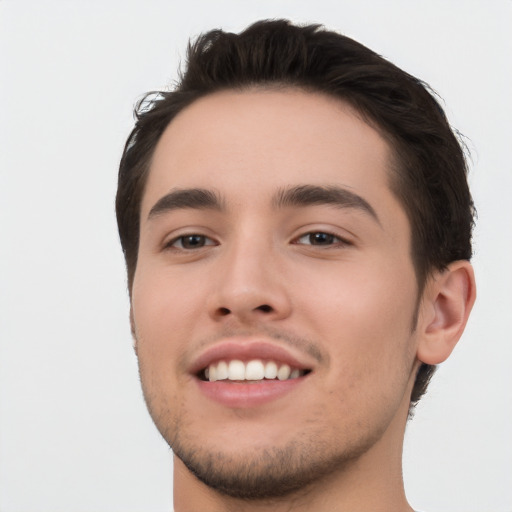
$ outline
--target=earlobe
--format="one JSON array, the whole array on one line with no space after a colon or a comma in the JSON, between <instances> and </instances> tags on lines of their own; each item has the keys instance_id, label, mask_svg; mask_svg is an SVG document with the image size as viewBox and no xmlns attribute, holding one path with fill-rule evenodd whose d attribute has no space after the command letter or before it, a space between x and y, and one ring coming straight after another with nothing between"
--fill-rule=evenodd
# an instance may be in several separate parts
<instances>
[{"instance_id":1,"label":"earlobe","mask_svg":"<svg viewBox=\"0 0 512 512\"><path fill-rule=\"evenodd\" d=\"M474 274L472 266L468 261L462 260L451 263L446 270L439 272L432 276L426 286L423 298L422 309L422 314L420 338L417 351L417 356L420 361L432 365L439 364L448 358L462 334L468 319L476 297L476 291Z\"/></svg>"}]
</instances>

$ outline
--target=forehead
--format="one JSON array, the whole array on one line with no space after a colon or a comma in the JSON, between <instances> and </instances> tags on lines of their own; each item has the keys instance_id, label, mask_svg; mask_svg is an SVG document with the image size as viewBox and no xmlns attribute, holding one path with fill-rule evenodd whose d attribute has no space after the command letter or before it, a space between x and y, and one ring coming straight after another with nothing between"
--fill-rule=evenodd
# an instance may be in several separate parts
<instances>
[{"instance_id":1,"label":"forehead","mask_svg":"<svg viewBox=\"0 0 512 512\"><path fill-rule=\"evenodd\" d=\"M142 206L143 217L162 195L174 189L196 187L218 189L228 198L249 197L253 203L262 202L279 188L303 184L338 185L369 197L381 194L391 196L388 182L391 153L389 145L379 132L367 124L351 106L339 100L322 94L293 89L257 89L244 91L224 91L201 98L182 111L167 127L158 143L154 153Z\"/></svg>"}]
</instances>

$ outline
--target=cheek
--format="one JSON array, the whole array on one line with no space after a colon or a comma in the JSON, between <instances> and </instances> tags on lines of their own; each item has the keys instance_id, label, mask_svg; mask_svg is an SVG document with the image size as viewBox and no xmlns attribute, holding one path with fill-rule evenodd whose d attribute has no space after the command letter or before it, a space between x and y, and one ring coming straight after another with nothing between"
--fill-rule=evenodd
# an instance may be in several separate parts
<instances>
[{"instance_id":1,"label":"cheek","mask_svg":"<svg viewBox=\"0 0 512 512\"><path fill-rule=\"evenodd\" d=\"M416 289L414 273L411 268L403 267L394 269L389 267L379 266L375 268L361 267L354 265L349 265L338 272L327 269L309 277L301 283L301 296L307 298L307 303L303 304L304 314L309 309L314 312L314 316L322 318L322 324L341 327L341 333L347 328L354 327L362 334L385 334L388 330L403 329L405 323L410 331L416 303Z\"/></svg>"},{"instance_id":2,"label":"cheek","mask_svg":"<svg viewBox=\"0 0 512 512\"><path fill-rule=\"evenodd\" d=\"M155 364L169 362L170 357L175 359L181 348L178 343L186 343L193 335L199 315L198 304L204 304L201 295L201 291L182 276L172 276L161 271L157 272L143 267L138 270L135 276L132 297L133 316L140 348L146 351L148 356L155 360Z\"/></svg>"},{"instance_id":3,"label":"cheek","mask_svg":"<svg viewBox=\"0 0 512 512\"><path fill-rule=\"evenodd\" d=\"M402 374L414 360L414 347L411 339L416 301L416 286L412 267L393 268L389 266L386 270L376 265L374 272L367 269L358 269L353 266L347 271L339 274L337 279L325 279L318 275L304 284L310 290L307 303L303 303L301 313L307 320L313 333L317 334L318 342L323 344L332 358L332 371L338 375L345 375L347 383L362 380L385 378L396 368Z\"/></svg>"},{"instance_id":4,"label":"cheek","mask_svg":"<svg viewBox=\"0 0 512 512\"><path fill-rule=\"evenodd\" d=\"M132 294L132 305L137 341L137 354L142 387L146 402L157 427L162 429L162 435L167 438L165 430L172 422L170 418L174 416L174 411L179 410L180 397L178 391L189 376L183 372L184 364L182 359L197 322L198 312L194 309L199 299L195 296L196 290L179 279L171 279L164 272L140 267L135 276Z\"/></svg>"},{"instance_id":5,"label":"cheek","mask_svg":"<svg viewBox=\"0 0 512 512\"><path fill-rule=\"evenodd\" d=\"M330 360L325 370L324 378L318 381L319 387L315 396L323 398L314 402L318 412L331 419L331 423L338 425L340 435L349 438L351 429L372 429L378 426L387 425L401 405L409 384L414 357L414 340L411 330L414 307L415 291L408 289L398 290L390 286L383 286L381 280L358 279L353 273L351 278L346 279L343 287L333 287L316 290L313 295L316 312L307 317L319 342L330 355Z\"/></svg>"}]
</instances>

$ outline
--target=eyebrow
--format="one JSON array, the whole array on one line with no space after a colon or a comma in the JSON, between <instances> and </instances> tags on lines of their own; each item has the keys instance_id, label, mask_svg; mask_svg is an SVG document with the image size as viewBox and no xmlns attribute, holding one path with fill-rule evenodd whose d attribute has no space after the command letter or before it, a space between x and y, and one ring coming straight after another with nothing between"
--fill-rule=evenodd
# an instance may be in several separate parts
<instances>
[{"instance_id":1,"label":"eyebrow","mask_svg":"<svg viewBox=\"0 0 512 512\"><path fill-rule=\"evenodd\" d=\"M282 188L273 196L272 205L275 209L281 209L289 207L305 207L317 205L331 205L340 209L350 208L357 209L369 215L380 224L379 218L373 207L362 197L344 188L337 186L300 185L290 188ZM186 189L175 189L159 199L151 209L148 215L148 220L161 214L180 209L191 209L225 211L225 204L219 193L213 190L200 188L190 188Z\"/></svg>"},{"instance_id":2,"label":"eyebrow","mask_svg":"<svg viewBox=\"0 0 512 512\"><path fill-rule=\"evenodd\" d=\"M151 209L148 215L148 220L161 214L180 209L189 209L212 210L221 211L225 209L223 200L217 192L208 189L197 188L177 189L172 191L159 199Z\"/></svg>"},{"instance_id":3,"label":"eyebrow","mask_svg":"<svg viewBox=\"0 0 512 512\"><path fill-rule=\"evenodd\" d=\"M380 225L380 220L374 208L363 198L357 194L341 187L335 186L300 185L292 188L282 189L274 196L273 202L274 208L299 207L304 207L318 205L331 205L338 208L351 208L359 210L369 215Z\"/></svg>"}]
</instances>

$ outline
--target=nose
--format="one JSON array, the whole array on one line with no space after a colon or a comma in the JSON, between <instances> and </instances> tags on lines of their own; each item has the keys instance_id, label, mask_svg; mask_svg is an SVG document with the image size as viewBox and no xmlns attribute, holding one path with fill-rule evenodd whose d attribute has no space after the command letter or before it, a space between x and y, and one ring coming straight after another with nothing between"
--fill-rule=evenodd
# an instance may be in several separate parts
<instances>
[{"instance_id":1,"label":"nose","mask_svg":"<svg viewBox=\"0 0 512 512\"><path fill-rule=\"evenodd\" d=\"M292 306L285 278L279 263L279 257L269 247L254 247L254 240L245 244L241 244L226 251L216 262L214 284L208 303L209 314L215 321L234 322L241 324L250 324L265 321L282 320L291 314Z\"/></svg>"}]
</instances>

